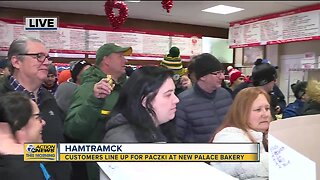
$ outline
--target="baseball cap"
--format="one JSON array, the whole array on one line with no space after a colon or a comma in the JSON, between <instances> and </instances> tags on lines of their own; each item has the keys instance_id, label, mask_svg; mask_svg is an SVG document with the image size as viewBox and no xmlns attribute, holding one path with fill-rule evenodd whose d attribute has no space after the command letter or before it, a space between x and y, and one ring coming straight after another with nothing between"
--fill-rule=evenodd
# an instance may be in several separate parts
<instances>
[{"instance_id":1,"label":"baseball cap","mask_svg":"<svg viewBox=\"0 0 320 180\"><path fill-rule=\"evenodd\" d=\"M132 47L122 47L117 45L113 43L108 43L103 45L97 50L96 55L96 60L95 64L98 65L100 64L103 59L104 56L108 56L113 53L116 53L123 52L125 56L131 55L132 53Z\"/></svg>"}]
</instances>

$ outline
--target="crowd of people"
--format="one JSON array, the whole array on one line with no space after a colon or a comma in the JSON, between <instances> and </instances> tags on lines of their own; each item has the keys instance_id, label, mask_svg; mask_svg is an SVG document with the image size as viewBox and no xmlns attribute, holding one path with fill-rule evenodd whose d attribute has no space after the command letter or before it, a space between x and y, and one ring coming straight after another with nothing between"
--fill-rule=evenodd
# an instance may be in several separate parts
<instances>
[{"instance_id":1,"label":"crowd of people","mask_svg":"<svg viewBox=\"0 0 320 180\"><path fill-rule=\"evenodd\" d=\"M241 142L260 143L260 162L240 162L236 163L216 162L209 162L210 165L240 179L260 178L268 180L268 132L270 122L283 118L320 113L320 82L315 80L308 82L295 82L291 87L296 98L295 102L286 105L283 94L276 84L277 78L277 67L271 65L269 61L262 59L257 59L249 77L245 75L239 70L231 66L226 71L221 62L214 56L208 53L204 53L194 56L187 67L183 67L179 47L172 47L159 66L143 66L135 70L126 68L127 61L124 57L132 54L132 47L122 47L112 43L106 43L97 50L95 62L91 64L85 60L80 60L70 63L70 70L66 70L57 75L57 71L49 56L49 51L39 39L23 36L13 41L9 48L7 58L0 61L0 177L5 179L92 180L99 180L99 168L96 162L54 162L50 163L38 162L23 162L23 144L30 142L61 143L65 142L74 143L92 143L107 142L118 143L129 142L154 143L158 142L201 143L209 143L224 142L237 143ZM229 84L224 82L228 74Z\"/></svg>"}]
</instances>

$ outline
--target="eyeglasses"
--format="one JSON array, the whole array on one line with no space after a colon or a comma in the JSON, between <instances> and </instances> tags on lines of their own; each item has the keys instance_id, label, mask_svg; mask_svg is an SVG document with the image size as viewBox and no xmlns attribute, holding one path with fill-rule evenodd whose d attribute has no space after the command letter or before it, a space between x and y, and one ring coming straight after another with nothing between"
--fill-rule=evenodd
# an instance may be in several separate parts
<instances>
[{"instance_id":1,"label":"eyeglasses","mask_svg":"<svg viewBox=\"0 0 320 180\"><path fill-rule=\"evenodd\" d=\"M28 54L28 53L26 54L19 54L17 55L26 56L32 56L32 57L37 59L38 61L38 62L42 63L46 60L44 59L48 59L49 62L51 57L48 55L46 55L42 53L32 53Z\"/></svg>"},{"instance_id":2,"label":"eyeglasses","mask_svg":"<svg viewBox=\"0 0 320 180\"><path fill-rule=\"evenodd\" d=\"M218 76L216 75L219 75L220 76L224 74L224 71L222 70L218 71L212 72L210 74Z\"/></svg>"}]
</instances>

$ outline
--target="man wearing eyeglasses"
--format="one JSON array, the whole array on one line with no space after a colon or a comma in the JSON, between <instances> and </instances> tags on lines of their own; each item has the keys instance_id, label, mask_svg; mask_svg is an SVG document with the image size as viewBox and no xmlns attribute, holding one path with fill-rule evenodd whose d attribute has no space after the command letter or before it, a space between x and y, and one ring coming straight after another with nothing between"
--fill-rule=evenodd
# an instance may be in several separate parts
<instances>
[{"instance_id":1,"label":"man wearing eyeglasses","mask_svg":"<svg viewBox=\"0 0 320 180\"><path fill-rule=\"evenodd\" d=\"M12 75L0 79L0 95L13 91L19 91L28 94L34 102L36 102L40 110L41 116L45 121L46 125L43 129L42 135L44 143L57 143L64 142L63 131L63 122L64 118L61 111L58 106L54 97L45 89L40 86L47 77L48 71L48 67L51 62L48 53L49 53L42 41L34 38L22 36L12 42L9 48L8 54L9 64L9 68ZM71 172L71 167L70 163L65 163L58 162L54 163L47 163L46 166L49 172L55 180L68 180Z\"/></svg>"},{"instance_id":2,"label":"man wearing eyeglasses","mask_svg":"<svg viewBox=\"0 0 320 180\"><path fill-rule=\"evenodd\" d=\"M207 53L203 53L193 58L194 64L194 72L197 80L193 87L183 92L178 95L180 101L177 106L177 110L175 120L178 139L182 142L205 143L209 141L216 128L220 125L232 102L231 94L220 86L225 77L221 63L212 55Z\"/></svg>"}]
</instances>

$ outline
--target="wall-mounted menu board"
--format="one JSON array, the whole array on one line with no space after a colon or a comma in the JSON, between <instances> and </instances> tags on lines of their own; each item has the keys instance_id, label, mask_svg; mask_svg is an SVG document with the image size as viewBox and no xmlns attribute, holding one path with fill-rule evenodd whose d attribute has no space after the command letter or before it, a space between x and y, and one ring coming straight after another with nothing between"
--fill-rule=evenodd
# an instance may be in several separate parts
<instances>
[{"instance_id":1,"label":"wall-mounted menu board","mask_svg":"<svg viewBox=\"0 0 320 180\"><path fill-rule=\"evenodd\" d=\"M277 44L300 41L311 40L320 40L320 4L315 5L301 8L286 12L275 14L265 16L242 21L230 23L229 34L229 44L231 48L254 46Z\"/></svg>"},{"instance_id":2,"label":"wall-mounted menu board","mask_svg":"<svg viewBox=\"0 0 320 180\"><path fill-rule=\"evenodd\" d=\"M21 35L28 35L43 40L50 52L63 53L86 54L94 55L96 50L105 43L115 43L121 46L129 46L133 47L133 56L140 57L162 57L169 52L170 46L176 46L180 49L182 58L187 59L191 56L202 53L202 45L201 36L191 35L184 35L172 33L160 32L150 32L129 30L113 31L108 27L65 24L60 22L59 27L57 31L24 31L24 24L22 20L16 20L0 18L0 50L7 50L9 47L12 41Z\"/></svg>"}]
</instances>

